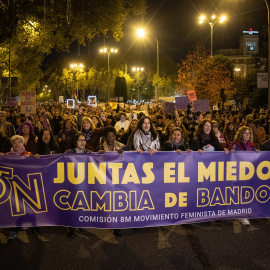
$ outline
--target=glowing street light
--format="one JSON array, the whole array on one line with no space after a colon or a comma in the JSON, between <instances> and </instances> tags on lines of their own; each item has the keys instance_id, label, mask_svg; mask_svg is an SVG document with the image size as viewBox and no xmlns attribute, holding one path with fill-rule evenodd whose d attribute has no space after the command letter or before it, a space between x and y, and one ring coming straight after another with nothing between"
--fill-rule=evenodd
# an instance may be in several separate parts
<instances>
[{"instance_id":1,"label":"glowing street light","mask_svg":"<svg viewBox=\"0 0 270 270\"><path fill-rule=\"evenodd\" d=\"M148 34L151 36L156 40L157 46L157 81L155 87L155 98L157 102L159 98L158 88L159 74L159 43L157 37L152 34ZM146 34L144 29L138 29L137 31L137 35L139 38L143 38L147 35Z\"/></svg>"},{"instance_id":2,"label":"glowing street light","mask_svg":"<svg viewBox=\"0 0 270 270\"><path fill-rule=\"evenodd\" d=\"M213 57L213 28L216 23L222 23L226 20L226 16L223 15L218 18L214 15L213 14L210 20L208 20L203 14L200 18L199 23L202 24L203 22L207 22L210 25L211 29L211 50L210 57Z\"/></svg>"},{"instance_id":3,"label":"glowing street light","mask_svg":"<svg viewBox=\"0 0 270 270\"><path fill-rule=\"evenodd\" d=\"M107 88L108 102L109 100L109 91L110 75L110 54L113 54L118 53L118 49L113 48L107 49L109 48L102 48L101 50L100 48L100 53L107 54L108 58L108 70L107 68L108 76Z\"/></svg>"}]
</instances>

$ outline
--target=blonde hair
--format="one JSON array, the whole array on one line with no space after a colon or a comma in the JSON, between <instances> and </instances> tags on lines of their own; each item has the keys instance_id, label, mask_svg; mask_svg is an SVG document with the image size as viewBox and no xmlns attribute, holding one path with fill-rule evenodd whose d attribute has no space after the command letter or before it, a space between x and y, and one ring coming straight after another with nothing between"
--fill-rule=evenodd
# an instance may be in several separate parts
<instances>
[{"instance_id":1,"label":"blonde hair","mask_svg":"<svg viewBox=\"0 0 270 270\"><path fill-rule=\"evenodd\" d=\"M12 136L10 140L11 140L11 144L15 144L13 143L17 140L20 140L21 143L24 144L24 137L19 135L15 135L13 136Z\"/></svg>"},{"instance_id":2,"label":"blonde hair","mask_svg":"<svg viewBox=\"0 0 270 270\"><path fill-rule=\"evenodd\" d=\"M83 122L85 121L91 124L91 128L93 132L96 128L96 127L93 122L89 117L83 117L82 120L82 126L81 130L83 130Z\"/></svg>"},{"instance_id":3,"label":"blonde hair","mask_svg":"<svg viewBox=\"0 0 270 270\"><path fill-rule=\"evenodd\" d=\"M243 140L243 135L246 131L247 130L251 131L250 132L250 142L252 143L254 142L254 138L252 129L251 128L246 126L243 126L239 128L235 136L235 141L240 142Z\"/></svg>"}]
</instances>

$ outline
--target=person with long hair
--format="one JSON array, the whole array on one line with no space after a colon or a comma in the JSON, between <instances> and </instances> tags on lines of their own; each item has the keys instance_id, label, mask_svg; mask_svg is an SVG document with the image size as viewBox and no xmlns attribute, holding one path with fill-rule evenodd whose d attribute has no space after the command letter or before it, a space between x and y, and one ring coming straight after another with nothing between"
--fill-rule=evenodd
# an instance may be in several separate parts
<instances>
[{"instance_id":1,"label":"person with long hair","mask_svg":"<svg viewBox=\"0 0 270 270\"><path fill-rule=\"evenodd\" d=\"M160 148L160 144L158 135L156 130L151 120L148 116L144 116L144 117L140 119L136 128L130 137L133 141L133 148L140 153L145 152L143 151L148 151L151 155L157 152Z\"/></svg>"},{"instance_id":2,"label":"person with long hair","mask_svg":"<svg viewBox=\"0 0 270 270\"><path fill-rule=\"evenodd\" d=\"M125 145L127 145L129 137L131 134L136 128L138 124L138 120L136 119L132 119L130 122L130 123L126 131L121 138L120 141L122 143Z\"/></svg>"},{"instance_id":3,"label":"person with long hair","mask_svg":"<svg viewBox=\"0 0 270 270\"><path fill-rule=\"evenodd\" d=\"M103 135L103 128L96 128L96 127L92 120L88 117L83 117L82 122L82 128L81 132L86 135L87 149L91 151L95 151L95 150L99 145L100 139Z\"/></svg>"},{"instance_id":4,"label":"person with long hair","mask_svg":"<svg viewBox=\"0 0 270 270\"><path fill-rule=\"evenodd\" d=\"M74 138L71 144L71 148L66 150L65 153L90 153L91 151L86 148L87 144L86 135L83 133L77 133Z\"/></svg>"},{"instance_id":5,"label":"person with long hair","mask_svg":"<svg viewBox=\"0 0 270 270\"><path fill-rule=\"evenodd\" d=\"M38 136L38 140L36 146L36 154L43 155L53 154L60 153L60 149L58 143L54 140L53 135L51 130L47 128L43 128L40 132Z\"/></svg>"},{"instance_id":6,"label":"person with long hair","mask_svg":"<svg viewBox=\"0 0 270 270\"><path fill-rule=\"evenodd\" d=\"M73 123L70 118L68 118L63 121L63 127L61 131L59 132L58 136L58 140L60 147L62 153L64 153L66 150L71 148L71 143L74 139L77 132L75 127Z\"/></svg>"},{"instance_id":7,"label":"person with long hair","mask_svg":"<svg viewBox=\"0 0 270 270\"><path fill-rule=\"evenodd\" d=\"M182 136L187 143L188 140L188 131L187 131L185 126L181 117L176 117L174 120L175 127L179 127L182 131Z\"/></svg>"},{"instance_id":8,"label":"person with long hair","mask_svg":"<svg viewBox=\"0 0 270 270\"><path fill-rule=\"evenodd\" d=\"M160 139L160 146L162 147L165 142L166 142L170 139L173 129L174 131L175 125L174 121L169 121L166 125L164 131L163 131L161 136Z\"/></svg>"},{"instance_id":9,"label":"person with long hair","mask_svg":"<svg viewBox=\"0 0 270 270\"><path fill-rule=\"evenodd\" d=\"M103 122L98 115L95 115L91 116L91 119L96 128L103 128L104 126Z\"/></svg>"},{"instance_id":10,"label":"person with long hair","mask_svg":"<svg viewBox=\"0 0 270 270\"><path fill-rule=\"evenodd\" d=\"M230 122L227 123L224 128L224 132L223 132L225 136L229 139L230 143L233 143L235 135L236 135L236 130L237 130L235 125L234 123L230 121Z\"/></svg>"},{"instance_id":11,"label":"person with long hair","mask_svg":"<svg viewBox=\"0 0 270 270\"><path fill-rule=\"evenodd\" d=\"M220 144L223 149L228 148L226 149L231 150L233 148L232 145L229 140L226 136L227 135L225 135L219 131L219 123L216 121L212 121L213 131L214 129L215 134L218 139Z\"/></svg>"},{"instance_id":12,"label":"person with long hair","mask_svg":"<svg viewBox=\"0 0 270 270\"><path fill-rule=\"evenodd\" d=\"M191 141L191 149L194 151L199 151L200 153L214 151L221 151L223 150L220 144L218 139L215 134L214 129L213 131L212 121L208 120L209 119L205 119L200 122L200 123L196 131L194 136Z\"/></svg>"},{"instance_id":13,"label":"person with long hair","mask_svg":"<svg viewBox=\"0 0 270 270\"><path fill-rule=\"evenodd\" d=\"M253 137L253 133L251 128L247 126L243 126L239 128L235 136L235 139L233 143L233 147L235 151L254 151L259 152L259 151L255 146ZM246 218L238 219L238 221L244 225L250 225L250 223L248 219Z\"/></svg>"}]
</instances>

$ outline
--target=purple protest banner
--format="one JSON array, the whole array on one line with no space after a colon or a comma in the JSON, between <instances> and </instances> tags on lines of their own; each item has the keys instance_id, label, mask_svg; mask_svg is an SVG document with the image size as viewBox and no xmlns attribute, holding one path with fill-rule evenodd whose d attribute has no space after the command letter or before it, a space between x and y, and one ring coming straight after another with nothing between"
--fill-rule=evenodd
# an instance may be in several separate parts
<instances>
[{"instance_id":1,"label":"purple protest banner","mask_svg":"<svg viewBox=\"0 0 270 270\"><path fill-rule=\"evenodd\" d=\"M175 97L175 108L178 109L187 109L188 101L189 103L189 99L186 95L186 97Z\"/></svg>"},{"instance_id":2,"label":"purple protest banner","mask_svg":"<svg viewBox=\"0 0 270 270\"><path fill-rule=\"evenodd\" d=\"M19 156L15 157L8 155L0 157L0 227L63 226L69 226L85 228L127 228L171 225L225 219L248 218L265 218L270 217L269 201L270 197L270 157L268 152L234 152L227 155L223 152L214 152L201 154L197 152L179 154L175 152L158 152L151 156L147 153L127 152L121 155L116 152L109 152L102 155L97 153L85 154L66 154L42 156L38 159L31 157L27 158Z\"/></svg>"},{"instance_id":3,"label":"purple protest banner","mask_svg":"<svg viewBox=\"0 0 270 270\"><path fill-rule=\"evenodd\" d=\"M171 102L165 102L164 105L164 113L167 113L174 114L175 110L175 103Z\"/></svg>"},{"instance_id":4,"label":"purple protest banner","mask_svg":"<svg viewBox=\"0 0 270 270\"><path fill-rule=\"evenodd\" d=\"M209 106L209 100L205 99L201 99L193 101L194 111L208 112L210 111Z\"/></svg>"}]
</instances>

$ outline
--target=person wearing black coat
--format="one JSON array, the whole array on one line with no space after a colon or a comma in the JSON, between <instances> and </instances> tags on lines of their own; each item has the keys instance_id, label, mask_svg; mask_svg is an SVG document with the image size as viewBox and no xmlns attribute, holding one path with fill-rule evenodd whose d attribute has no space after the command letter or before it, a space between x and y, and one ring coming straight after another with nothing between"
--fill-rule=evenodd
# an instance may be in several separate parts
<instances>
[{"instance_id":1,"label":"person wearing black coat","mask_svg":"<svg viewBox=\"0 0 270 270\"><path fill-rule=\"evenodd\" d=\"M54 140L52 132L48 129L47 128L43 128L40 132L38 138L38 140L36 146L36 154L42 155L46 155L60 153L60 148L57 142Z\"/></svg>"},{"instance_id":2,"label":"person wearing black coat","mask_svg":"<svg viewBox=\"0 0 270 270\"><path fill-rule=\"evenodd\" d=\"M194 151L198 151L202 153L204 152L217 151L223 151L223 149L219 142L218 138L216 136L214 131L212 127L212 122L207 119L203 119L205 120L201 121L195 133L195 135L192 139L190 148ZM230 151L226 148L223 148L225 152Z\"/></svg>"},{"instance_id":3,"label":"person wearing black coat","mask_svg":"<svg viewBox=\"0 0 270 270\"><path fill-rule=\"evenodd\" d=\"M176 151L179 153L181 153L183 151L191 152L189 150L189 144L183 141L185 140L182 137L181 129L178 127L177 127L173 129L172 134L170 140L165 142L162 146L161 151Z\"/></svg>"}]
</instances>

